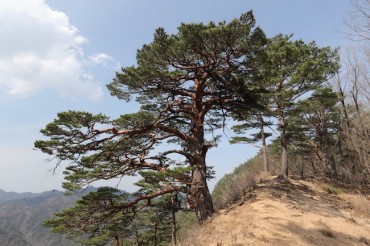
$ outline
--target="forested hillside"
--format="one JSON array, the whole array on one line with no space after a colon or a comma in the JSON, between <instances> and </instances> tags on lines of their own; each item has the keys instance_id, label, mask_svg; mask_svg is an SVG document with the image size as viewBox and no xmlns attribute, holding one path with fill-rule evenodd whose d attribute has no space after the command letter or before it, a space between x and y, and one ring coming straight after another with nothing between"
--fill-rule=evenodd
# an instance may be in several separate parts
<instances>
[{"instance_id":1,"label":"forested hillside","mask_svg":"<svg viewBox=\"0 0 370 246\"><path fill-rule=\"evenodd\" d=\"M19 193L0 191L0 239L1 245L33 246L76 245L71 241L67 240L65 236L49 232L50 231L42 226L43 221L52 217L54 213L71 206L77 198L76 196L65 196L63 192L57 191L52 191L40 193Z\"/></svg>"}]
</instances>

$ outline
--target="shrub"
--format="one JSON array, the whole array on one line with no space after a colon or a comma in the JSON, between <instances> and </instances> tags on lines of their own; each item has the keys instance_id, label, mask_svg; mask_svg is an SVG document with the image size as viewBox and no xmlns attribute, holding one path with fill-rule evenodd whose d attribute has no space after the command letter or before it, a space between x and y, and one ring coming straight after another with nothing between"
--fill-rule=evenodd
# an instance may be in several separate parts
<instances>
[{"instance_id":1,"label":"shrub","mask_svg":"<svg viewBox=\"0 0 370 246\"><path fill-rule=\"evenodd\" d=\"M338 195L339 194L342 192L341 189L329 186L329 187L326 188L326 191L330 194Z\"/></svg>"}]
</instances>

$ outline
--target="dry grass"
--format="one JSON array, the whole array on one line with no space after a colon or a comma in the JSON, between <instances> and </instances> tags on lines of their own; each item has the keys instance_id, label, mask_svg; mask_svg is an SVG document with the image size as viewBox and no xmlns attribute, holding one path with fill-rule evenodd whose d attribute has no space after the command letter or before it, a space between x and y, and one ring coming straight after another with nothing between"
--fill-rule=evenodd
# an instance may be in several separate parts
<instances>
[{"instance_id":1,"label":"dry grass","mask_svg":"<svg viewBox=\"0 0 370 246\"><path fill-rule=\"evenodd\" d=\"M220 196L219 194L214 202L216 210L222 209L230 205L238 200L247 191L255 187L256 184L262 182L265 178L272 176L267 172L262 172L258 174L253 173L249 172L250 173L243 173L239 175L234 179L230 179L224 186L224 191ZM212 220L206 222L206 224L202 226L196 224L190 229L185 230L179 237L180 242L176 245L183 246L198 246L199 244L193 240L199 235L201 231L206 234L212 234L211 228L207 226ZM222 237L217 239L217 245L224 245Z\"/></svg>"},{"instance_id":2,"label":"dry grass","mask_svg":"<svg viewBox=\"0 0 370 246\"><path fill-rule=\"evenodd\" d=\"M254 187L258 182L259 184L262 180L271 175L267 172L262 172L257 174L250 172L244 172L237 175L229 176L229 178L225 179L222 189L222 192L219 192L213 197L215 210L219 210L229 206L239 200L244 193Z\"/></svg>"},{"instance_id":3,"label":"dry grass","mask_svg":"<svg viewBox=\"0 0 370 246\"><path fill-rule=\"evenodd\" d=\"M178 236L178 241L176 245L177 246L193 246L197 245L195 241L194 242L194 238L197 238L200 234L200 230L202 230L202 227L196 223L194 224L193 224L192 228L188 229ZM171 244L169 245L173 246L175 245Z\"/></svg>"},{"instance_id":4,"label":"dry grass","mask_svg":"<svg viewBox=\"0 0 370 246\"><path fill-rule=\"evenodd\" d=\"M340 197L346 201L352 204L353 208L354 209L356 214L368 216L370 216L370 198L361 195L349 194L341 194Z\"/></svg>"},{"instance_id":5,"label":"dry grass","mask_svg":"<svg viewBox=\"0 0 370 246\"><path fill-rule=\"evenodd\" d=\"M370 240L366 237L361 237L360 240L360 242L366 245L370 245Z\"/></svg>"},{"instance_id":6,"label":"dry grass","mask_svg":"<svg viewBox=\"0 0 370 246\"><path fill-rule=\"evenodd\" d=\"M202 226L198 226L190 231L187 238L177 245L184 246L202 245L206 246L257 245L279 245L286 246L327 245L345 246L352 245L370 245L369 237L370 225L369 206L370 200L366 197L358 195L348 195L344 190L338 195L328 195L327 187L333 187L333 183L310 180L291 179L286 183L282 183L277 179L272 177L268 178L265 177L265 181L259 184L255 184L255 188L241 197L242 202L238 202L227 208L219 211ZM249 194L254 195L254 199L246 199ZM258 183L261 178L256 175L254 179Z\"/></svg>"},{"instance_id":7,"label":"dry grass","mask_svg":"<svg viewBox=\"0 0 370 246\"><path fill-rule=\"evenodd\" d=\"M267 178L272 176L271 175L269 172L263 171L261 172L255 176L256 179L260 182L261 182Z\"/></svg>"}]
</instances>

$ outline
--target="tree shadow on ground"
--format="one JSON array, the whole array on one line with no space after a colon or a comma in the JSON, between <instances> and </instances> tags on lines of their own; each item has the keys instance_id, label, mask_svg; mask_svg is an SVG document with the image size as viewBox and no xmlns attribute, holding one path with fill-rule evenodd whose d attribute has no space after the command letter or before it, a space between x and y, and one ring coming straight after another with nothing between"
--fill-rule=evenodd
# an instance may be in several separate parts
<instances>
[{"instance_id":1,"label":"tree shadow on ground","mask_svg":"<svg viewBox=\"0 0 370 246\"><path fill-rule=\"evenodd\" d=\"M301 239L301 243L297 242L293 242L290 238L283 238L267 237L263 239L267 243L271 243L271 245L296 245L331 245L340 246L363 245L370 245L370 235L364 235L359 237L355 237L351 235L340 232L326 226L318 222L315 228L303 228L298 224L293 222L289 222L286 224L280 224L278 225L281 229L283 231L289 232L294 235Z\"/></svg>"},{"instance_id":2,"label":"tree shadow on ground","mask_svg":"<svg viewBox=\"0 0 370 246\"><path fill-rule=\"evenodd\" d=\"M299 210L304 213L309 211L310 212L324 216L330 218L339 218L337 217L346 218L340 210L339 212L339 208L352 207L349 203L337 196L315 190L308 186L295 180L282 182L276 178L274 179L264 181L260 184L255 187L255 193L264 194L268 196L282 201L287 203L290 208Z\"/></svg>"}]
</instances>

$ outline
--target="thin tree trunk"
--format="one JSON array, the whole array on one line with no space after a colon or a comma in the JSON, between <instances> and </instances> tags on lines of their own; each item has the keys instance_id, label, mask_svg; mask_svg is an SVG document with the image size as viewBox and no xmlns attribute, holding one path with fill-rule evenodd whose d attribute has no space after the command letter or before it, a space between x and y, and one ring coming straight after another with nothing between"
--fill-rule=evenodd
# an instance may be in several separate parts
<instances>
[{"instance_id":1,"label":"thin tree trunk","mask_svg":"<svg viewBox=\"0 0 370 246\"><path fill-rule=\"evenodd\" d=\"M344 157L343 153L342 142L342 135L343 135L342 131L342 127L341 125L337 134L338 138L338 146L340 157L339 166L342 166L343 164Z\"/></svg>"},{"instance_id":2,"label":"thin tree trunk","mask_svg":"<svg viewBox=\"0 0 370 246\"><path fill-rule=\"evenodd\" d=\"M304 176L304 157L305 156L301 155L301 166L300 175L302 179Z\"/></svg>"},{"instance_id":3,"label":"thin tree trunk","mask_svg":"<svg viewBox=\"0 0 370 246\"><path fill-rule=\"evenodd\" d=\"M342 88L340 84L340 82L338 79L339 98L342 107L345 123L347 127L347 129L345 130L349 131L350 127L348 114L347 112L347 108L345 102L345 96Z\"/></svg>"},{"instance_id":4,"label":"thin tree trunk","mask_svg":"<svg viewBox=\"0 0 370 246\"><path fill-rule=\"evenodd\" d=\"M135 237L136 245L139 246L140 241L139 238L139 233L137 225L137 221L136 220L132 222L135 224L133 224L134 228Z\"/></svg>"},{"instance_id":5,"label":"thin tree trunk","mask_svg":"<svg viewBox=\"0 0 370 246\"><path fill-rule=\"evenodd\" d=\"M311 164L313 171L313 177L316 177L317 172L314 164L313 160L311 160Z\"/></svg>"},{"instance_id":6,"label":"thin tree trunk","mask_svg":"<svg viewBox=\"0 0 370 246\"><path fill-rule=\"evenodd\" d=\"M156 220L154 223L154 236L153 234L154 238L153 238L154 240L153 245L156 246L157 246L158 240L158 234L157 236L158 232L158 223Z\"/></svg>"},{"instance_id":7,"label":"thin tree trunk","mask_svg":"<svg viewBox=\"0 0 370 246\"><path fill-rule=\"evenodd\" d=\"M331 154L330 153L329 160L332 173L332 175L336 178L338 178L338 175L335 161L334 156Z\"/></svg>"},{"instance_id":8,"label":"thin tree trunk","mask_svg":"<svg viewBox=\"0 0 370 246\"><path fill-rule=\"evenodd\" d=\"M259 124L261 133L262 148L263 156L264 170L265 172L269 172L268 154L267 151L266 140L266 136L264 130L264 123L261 111L258 115Z\"/></svg>"},{"instance_id":9,"label":"thin tree trunk","mask_svg":"<svg viewBox=\"0 0 370 246\"><path fill-rule=\"evenodd\" d=\"M175 245L177 244L176 233L177 233L176 216L176 211L174 206L176 205L174 201L173 203L172 214L172 244Z\"/></svg>"},{"instance_id":10,"label":"thin tree trunk","mask_svg":"<svg viewBox=\"0 0 370 246\"><path fill-rule=\"evenodd\" d=\"M285 137L281 140L282 149L281 160L282 164L281 167L281 171L280 175L285 178L287 179L288 177L288 160L287 145Z\"/></svg>"},{"instance_id":11,"label":"thin tree trunk","mask_svg":"<svg viewBox=\"0 0 370 246\"><path fill-rule=\"evenodd\" d=\"M280 178L288 179L288 152L287 148L286 129L286 125L284 113L282 112L280 116L279 122L280 128L280 140L282 152L281 153L281 169Z\"/></svg>"},{"instance_id":12,"label":"thin tree trunk","mask_svg":"<svg viewBox=\"0 0 370 246\"><path fill-rule=\"evenodd\" d=\"M114 245L116 246L120 246L119 236L115 236L114 239Z\"/></svg>"}]
</instances>

